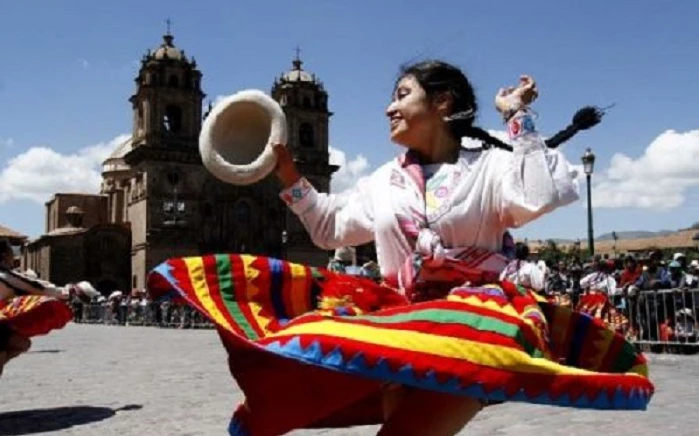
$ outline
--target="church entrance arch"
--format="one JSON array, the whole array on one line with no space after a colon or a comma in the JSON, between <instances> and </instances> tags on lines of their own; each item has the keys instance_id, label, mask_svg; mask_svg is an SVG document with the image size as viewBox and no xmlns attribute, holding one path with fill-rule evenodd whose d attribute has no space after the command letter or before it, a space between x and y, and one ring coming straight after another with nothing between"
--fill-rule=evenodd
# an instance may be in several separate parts
<instances>
[{"instance_id":1,"label":"church entrance arch","mask_svg":"<svg viewBox=\"0 0 699 436\"><path fill-rule=\"evenodd\" d=\"M117 290L119 290L125 293L130 293L130 290L119 289L119 284L114 280L110 278L102 278L95 284L95 288L105 297Z\"/></svg>"},{"instance_id":2,"label":"church entrance arch","mask_svg":"<svg viewBox=\"0 0 699 436\"><path fill-rule=\"evenodd\" d=\"M259 231L257 227L258 217L257 205L243 189L228 186L216 181L211 180L206 183L200 196L200 216L201 227L199 244L200 252L206 253L245 252L254 253L259 252L258 242L255 236Z\"/></svg>"}]
</instances>

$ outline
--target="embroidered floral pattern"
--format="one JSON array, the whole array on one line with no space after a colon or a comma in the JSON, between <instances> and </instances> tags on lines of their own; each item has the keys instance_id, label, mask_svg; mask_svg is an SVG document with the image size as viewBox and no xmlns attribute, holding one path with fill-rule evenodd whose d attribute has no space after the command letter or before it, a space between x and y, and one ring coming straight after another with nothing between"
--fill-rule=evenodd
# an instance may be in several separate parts
<instances>
[{"instance_id":1,"label":"embroidered floral pattern","mask_svg":"<svg viewBox=\"0 0 699 436\"><path fill-rule=\"evenodd\" d=\"M514 139L530 134L535 133L536 131L534 120L533 116L527 112L520 112L509 120L507 124L510 139Z\"/></svg>"},{"instance_id":2,"label":"embroidered floral pattern","mask_svg":"<svg viewBox=\"0 0 699 436\"><path fill-rule=\"evenodd\" d=\"M457 248L444 248L441 239L430 227L429 223L436 221L449 210L451 197L462 176L462 172L457 170L433 177L426 183L423 170L413 155L409 151L399 159L402 167L418 189L412 189L418 203L424 205L425 212L417 209L415 204L407 205L400 201L408 199L399 195L392 196L396 219L404 236L412 246L413 253L407 257L398 273L396 285L404 291L409 300L414 302L444 297L453 287L466 283L479 284L498 280L500 270L506 265L507 259L502 255L483 249L473 247ZM399 178L392 174L392 181Z\"/></svg>"},{"instance_id":3,"label":"embroidered floral pattern","mask_svg":"<svg viewBox=\"0 0 699 436\"><path fill-rule=\"evenodd\" d=\"M282 200L288 205L286 206L292 206L298 203L306 197L310 192L312 187L306 178L302 178L295 184L283 191L281 195Z\"/></svg>"}]
</instances>

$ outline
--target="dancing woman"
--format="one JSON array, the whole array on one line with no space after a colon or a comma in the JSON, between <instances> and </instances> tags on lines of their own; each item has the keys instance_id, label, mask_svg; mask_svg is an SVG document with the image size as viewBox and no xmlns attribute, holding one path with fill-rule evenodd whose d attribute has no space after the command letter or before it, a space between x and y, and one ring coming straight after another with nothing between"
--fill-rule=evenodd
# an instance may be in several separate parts
<instances>
[{"instance_id":1,"label":"dancing woman","mask_svg":"<svg viewBox=\"0 0 699 436\"><path fill-rule=\"evenodd\" d=\"M528 260L530 253L528 245L524 243L516 243L515 248L515 259L509 262L500 275L500 281L508 281L518 285L530 288L539 293L544 291L546 278L544 272L535 264Z\"/></svg>"},{"instance_id":2,"label":"dancing woman","mask_svg":"<svg viewBox=\"0 0 699 436\"><path fill-rule=\"evenodd\" d=\"M37 279L13 270L14 255L10 243L5 239L0 239L0 375L2 374L5 364L31 348L31 337L46 334L52 330L62 328L74 317L68 303L71 297L88 299L99 294L87 281L59 288L51 283Z\"/></svg>"},{"instance_id":3,"label":"dancing woman","mask_svg":"<svg viewBox=\"0 0 699 436\"><path fill-rule=\"evenodd\" d=\"M644 409L653 391L644 359L621 337L606 333L604 326L585 316L541 301L532 290L498 278L508 260L501 252L504 233L510 228L521 226L578 198L576 182L562 153L546 145L536 130L529 106L539 94L533 78L523 76L518 86L499 90L494 103L504 119L513 145L504 144L473 124L478 108L471 83L459 69L443 62L429 61L406 67L395 84L393 98L387 110L392 141L405 147L407 152L376 170L367 182L345 196L319 193L298 171L288 150L279 144L277 175L284 186L281 197L299 218L317 246L327 249L375 242L384 284L269 258L226 254L170 260L156 268L148 280L151 293L181 296L215 323L228 354L230 371L247 398L235 412L229 430L232 435L275 435L302 428L382 424L380 435L454 435L487 404L508 400L573 407L611 409ZM482 140L484 147L469 150L461 147L462 136Z\"/></svg>"}]
</instances>

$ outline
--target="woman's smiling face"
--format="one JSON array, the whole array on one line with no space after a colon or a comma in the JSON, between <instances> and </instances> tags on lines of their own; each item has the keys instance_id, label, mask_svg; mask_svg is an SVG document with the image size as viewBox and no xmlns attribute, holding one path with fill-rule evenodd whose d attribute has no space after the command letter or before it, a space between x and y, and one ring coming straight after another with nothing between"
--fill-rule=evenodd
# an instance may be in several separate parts
<instances>
[{"instance_id":1,"label":"woman's smiling face","mask_svg":"<svg viewBox=\"0 0 699 436\"><path fill-rule=\"evenodd\" d=\"M394 91L392 101L385 112L389 119L391 140L398 144L411 148L428 141L432 133L444 123L443 116L431 102L424 90L413 76L409 75L399 80Z\"/></svg>"}]
</instances>

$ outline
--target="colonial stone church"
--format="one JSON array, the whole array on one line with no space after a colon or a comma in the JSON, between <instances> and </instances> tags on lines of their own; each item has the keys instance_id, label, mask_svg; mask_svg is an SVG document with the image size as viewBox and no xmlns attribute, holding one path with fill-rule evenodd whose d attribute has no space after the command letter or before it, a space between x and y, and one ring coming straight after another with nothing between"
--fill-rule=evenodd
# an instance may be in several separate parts
<instances>
[{"instance_id":1,"label":"colonial stone church","mask_svg":"<svg viewBox=\"0 0 699 436\"><path fill-rule=\"evenodd\" d=\"M216 179L203 167L198 150L198 140L203 118L202 73L198 70L196 61L175 45L173 35L168 32L159 47L143 55L136 80L136 91L129 99L133 113L132 137L117 147L103 164L101 193L97 194L56 193L47 204L46 233L24 247L23 266L34 270L42 277L60 284L85 279L92 281L103 293L118 289L143 288L148 271L167 258L218 252L240 252L281 257L314 265L326 265L329 253L315 247L296 217L288 211L279 198L280 186L273 175L256 184L248 186L228 185ZM270 94L281 104L287 116L289 136L288 143L300 169L319 190L328 192L332 173L338 168L329 164L328 127L331 114L328 110L328 95L323 85L314 75L303 69L298 54L290 69L274 81Z\"/></svg>"}]
</instances>

